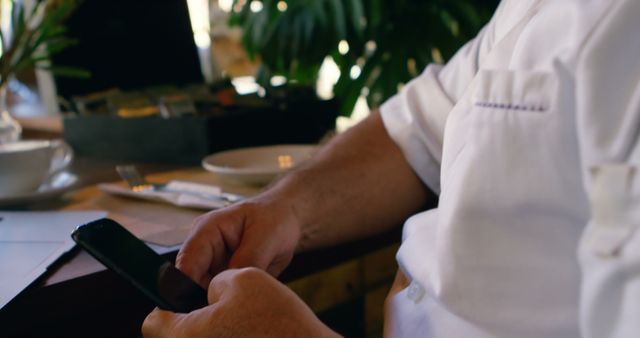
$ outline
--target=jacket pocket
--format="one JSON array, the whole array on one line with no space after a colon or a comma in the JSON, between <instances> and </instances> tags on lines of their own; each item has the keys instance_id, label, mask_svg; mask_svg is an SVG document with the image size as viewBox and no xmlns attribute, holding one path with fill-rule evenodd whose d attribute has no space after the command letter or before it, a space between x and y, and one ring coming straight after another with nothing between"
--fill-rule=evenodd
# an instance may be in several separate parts
<instances>
[{"instance_id":1,"label":"jacket pocket","mask_svg":"<svg viewBox=\"0 0 640 338\"><path fill-rule=\"evenodd\" d=\"M472 97L473 106L479 108L484 108L499 111L510 111L536 113L542 113L550 110L554 103L557 90L557 81L551 73L540 71L485 70L482 70L478 73Z\"/></svg>"}]
</instances>

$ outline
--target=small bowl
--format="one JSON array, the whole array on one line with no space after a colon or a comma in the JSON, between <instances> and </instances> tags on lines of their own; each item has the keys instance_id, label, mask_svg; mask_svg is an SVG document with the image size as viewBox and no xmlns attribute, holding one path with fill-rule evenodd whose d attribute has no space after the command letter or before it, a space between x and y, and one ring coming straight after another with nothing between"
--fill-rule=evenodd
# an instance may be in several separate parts
<instances>
[{"instance_id":1,"label":"small bowl","mask_svg":"<svg viewBox=\"0 0 640 338\"><path fill-rule=\"evenodd\" d=\"M275 145L273 146L266 146L246 148L225 151L213 154L208 156L203 159L202 164L205 169L226 178L252 185L266 185L278 176L283 174L311 158L317 149L317 145Z\"/></svg>"}]
</instances>

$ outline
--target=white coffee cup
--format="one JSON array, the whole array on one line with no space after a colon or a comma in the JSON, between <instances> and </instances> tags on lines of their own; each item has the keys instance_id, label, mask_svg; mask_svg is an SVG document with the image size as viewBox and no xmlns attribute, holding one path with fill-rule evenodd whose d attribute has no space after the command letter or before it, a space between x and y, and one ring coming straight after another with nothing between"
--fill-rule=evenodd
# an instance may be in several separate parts
<instances>
[{"instance_id":1,"label":"white coffee cup","mask_svg":"<svg viewBox=\"0 0 640 338\"><path fill-rule=\"evenodd\" d=\"M50 177L66 168L71 162L73 158L73 152L69 145L61 140L26 140L0 144L0 197L5 196L14 196L26 193L35 192Z\"/></svg>"}]
</instances>

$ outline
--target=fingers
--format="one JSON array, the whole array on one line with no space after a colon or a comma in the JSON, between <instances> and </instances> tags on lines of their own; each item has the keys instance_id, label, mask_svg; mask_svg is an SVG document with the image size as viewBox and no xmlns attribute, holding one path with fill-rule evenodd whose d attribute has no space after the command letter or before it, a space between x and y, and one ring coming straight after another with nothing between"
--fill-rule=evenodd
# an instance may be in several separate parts
<instances>
[{"instance_id":1,"label":"fingers","mask_svg":"<svg viewBox=\"0 0 640 338\"><path fill-rule=\"evenodd\" d=\"M208 303L213 304L218 303L225 293L226 289L227 291L231 285L233 278L237 272L237 270L226 270L216 275L211 281L208 288Z\"/></svg>"},{"instance_id":2,"label":"fingers","mask_svg":"<svg viewBox=\"0 0 640 338\"><path fill-rule=\"evenodd\" d=\"M329 336L330 331L322 324L308 307L289 289L264 271L254 268L223 271L212 279L208 292L208 298L210 305L187 314L176 314L156 309L146 319L143 325L143 334L145 338L162 338L169 337L176 338L199 337L290 337Z\"/></svg>"},{"instance_id":3,"label":"fingers","mask_svg":"<svg viewBox=\"0 0 640 338\"><path fill-rule=\"evenodd\" d=\"M229 268L234 269L249 267L255 267L266 270L272 262L278 251L278 247L281 243L273 238L272 229L267 230L263 227L257 227L253 226L253 231L245 231L242 238L237 247L233 253L229 262Z\"/></svg>"},{"instance_id":4,"label":"fingers","mask_svg":"<svg viewBox=\"0 0 640 338\"><path fill-rule=\"evenodd\" d=\"M220 273L213 278L208 289L208 300L209 304L215 304L228 297L233 297L239 292L245 294L253 292L262 287L266 283L271 280L276 280L260 269L250 267L252 268L236 269L231 269Z\"/></svg>"},{"instance_id":5,"label":"fingers","mask_svg":"<svg viewBox=\"0 0 640 338\"><path fill-rule=\"evenodd\" d=\"M156 308L144 320L142 327L142 332L144 338L149 338L175 337L176 328L184 316L184 315L161 310Z\"/></svg>"},{"instance_id":6,"label":"fingers","mask_svg":"<svg viewBox=\"0 0 640 338\"><path fill-rule=\"evenodd\" d=\"M293 253L285 255L284 254L281 258L275 259L271 262L271 264L267 267L266 272L273 276L277 276L288 266L291 261L293 257Z\"/></svg>"},{"instance_id":7,"label":"fingers","mask_svg":"<svg viewBox=\"0 0 640 338\"><path fill-rule=\"evenodd\" d=\"M176 266L188 276L203 287L206 287L211 277L209 272L211 263L214 259L213 247L201 239L197 239L185 242L182 248L179 252L176 259Z\"/></svg>"},{"instance_id":8,"label":"fingers","mask_svg":"<svg viewBox=\"0 0 640 338\"><path fill-rule=\"evenodd\" d=\"M275 251L277 250L272 244L265 241L244 241L231 258L229 264L229 269L239 269L253 267L263 270L274 276L276 276L284 270L291 260L293 255L287 255L277 256Z\"/></svg>"},{"instance_id":9,"label":"fingers","mask_svg":"<svg viewBox=\"0 0 640 338\"><path fill-rule=\"evenodd\" d=\"M176 266L182 271L202 286L206 288L213 275L225 268L228 257L226 246L222 235L218 227L219 223L224 222L219 216L213 213L209 213L200 217L195 220L191 233L180 250L176 259Z\"/></svg>"},{"instance_id":10,"label":"fingers","mask_svg":"<svg viewBox=\"0 0 640 338\"><path fill-rule=\"evenodd\" d=\"M267 271L273 275L279 274L290 262L298 237L296 232L282 226L276 226L281 218L281 212L275 215L265 214L263 210L268 210L258 203L245 202L241 204L203 215L194 222L193 230L178 254L176 261L177 267L202 286L206 288L212 277L219 272L227 268L257 267Z\"/></svg>"},{"instance_id":11,"label":"fingers","mask_svg":"<svg viewBox=\"0 0 640 338\"><path fill-rule=\"evenodd\" d=\"M249 267L255 267L266 270L272 258L272 255L268 243L257 241L244 240L241 244L231 258L229 264L229 269L235 269Z\"/></svg>"},{"instance_id":12,"label":"fingers","mask_svg":"<svg viewBox=\"0 0 640 338\"><path fill-rule=\"evenodd\" d=\"M219 211L210 212L196 219L191 232L177 256L176 263L177 267L206 288L213 275L227 268L240 268L252 266L267 269L274 257L272 241L266 239L270 236L262 231L246 231L246 214L248 208L232 207Z\"/></svg>"}]
</instances>

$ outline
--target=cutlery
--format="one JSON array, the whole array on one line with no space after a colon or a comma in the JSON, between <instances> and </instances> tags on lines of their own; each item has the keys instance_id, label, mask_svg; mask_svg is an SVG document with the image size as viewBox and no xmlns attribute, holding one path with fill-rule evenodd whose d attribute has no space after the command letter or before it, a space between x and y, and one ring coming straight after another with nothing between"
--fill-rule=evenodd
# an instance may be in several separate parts
<instances>
[{"instance_id":1,"label":"cutlery","mask_svg":"<svg viewBox=\"0 0 640 338\"><path fill-rule=\"evenodd\" d=\"M119 175L129 186L132 191L137 192L153 191L156 192L164 192L183 193L202 198L213 200L220 200L228 204L235 203L245 198L240 195L224 192L216 193L211 193L211 188L204 187L201 184L185 182L174 182L165 184L151 183L147 181L140 173L134 165L120 165L115 167Z\"/></svg>"}]
</instances>

